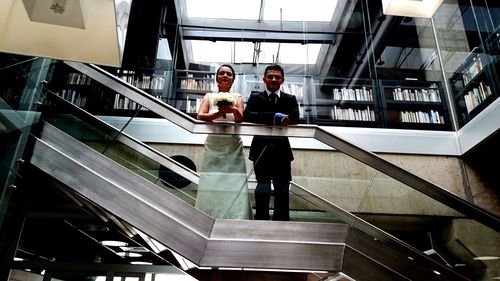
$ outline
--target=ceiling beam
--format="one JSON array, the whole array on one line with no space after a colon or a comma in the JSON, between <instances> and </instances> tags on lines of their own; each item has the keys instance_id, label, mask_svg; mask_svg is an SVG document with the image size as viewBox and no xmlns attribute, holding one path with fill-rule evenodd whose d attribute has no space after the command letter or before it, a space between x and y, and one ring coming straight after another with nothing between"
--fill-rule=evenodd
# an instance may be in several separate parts
<instances>
[{"instance_id":1,"label":"ceiling beam","mask_svg":"<svg viewBox=\"0 0 500 281\"><path fill-rule=\"evenodd\" d=\"M271 32L267 31L252 31L220 30L209 30L184 28L183 33L183 40L198 40L221 41L252 42L270 42L293 43L314 43L329 44L335 41L335 35L324 33L320 34L306 33L307 34L282 31Z\"/></svg>"}]
</instances>

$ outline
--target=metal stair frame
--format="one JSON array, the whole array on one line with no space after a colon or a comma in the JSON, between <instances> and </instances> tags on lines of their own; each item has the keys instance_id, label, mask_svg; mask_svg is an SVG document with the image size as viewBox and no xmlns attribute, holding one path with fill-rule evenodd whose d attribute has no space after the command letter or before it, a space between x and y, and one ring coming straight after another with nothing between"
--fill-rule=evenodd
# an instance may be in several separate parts
<instances>
[{"instance_id":1,"label":"metal stair frame","mask_svg":"<svg viewBox=\"0 0 500 281\"><path fill-rule=\"evenodd\" d=\"M428 280L467 280L437 263L432 263L436 270L445 273L439 277L421 263L409 259L399 251L346 224L304 223L292 222L231 220L214 219L158 187L76 140L49 124L45 123L39 137L35 138L34 149L30 160L31 164L70 188L80 195L154 238L199 266L287 270L321 271L342 272L355 278L375 274L386 280L408 280L424 277ZM410 253L418 258L419 253L409 248ZM363 269L358 268L362 263Z\"/></svg>"}]
</instances>

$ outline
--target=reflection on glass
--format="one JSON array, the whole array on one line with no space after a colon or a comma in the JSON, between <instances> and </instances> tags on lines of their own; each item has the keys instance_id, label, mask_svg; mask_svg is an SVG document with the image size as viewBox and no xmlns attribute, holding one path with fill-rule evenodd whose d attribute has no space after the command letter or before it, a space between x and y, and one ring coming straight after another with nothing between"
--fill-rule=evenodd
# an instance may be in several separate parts
<instances>
[{"instance_id":1,"label":"reflection on glass","mask_svg":"<svg viewBox=\"0 0 500 281\"><path fill-rule=\"evenodd\" d=\"M296 152L301 160L294 162L294 182L333 204L345 210L355 214L363 214L408 215L435 216L439 217L446 216L452 219L463 215L433 199L367 165L360 162L343 153L330 151L328 152ZM326 167L322 163L330 163Z\"/></svg>"},{"instance_id":2,"label":"reflection on glass","mask_svg":"<svg viewBox=\"0 0 500 281\"><path fill-rule=\"evenodd\" d=\"M23 156L29 137L29 131L32 125L39 121L39 116L35 111L40 104L42 84L47 75L51 62L50 60L41 58L34 58L0 53L0 184L5 188L0 188L0 225L9 203L10 197L16 186L16 180L23 165Z\"/></svg>"},{"instance_id":3,"label":"reflection on glass","mask_svg":"<svg viewBox=\"0 0 500 281\"><path fill-rule=\"evenodd\" d=\"M135 147L123 142L119 131L112 130L95 120L71 108L70 104L81 106L85 110L87 105L78 101L82 99L62 97L57 92L47 89L47 106L54 106L59 109L51 113L44 113L45 119L97 151L102 153L124 167L134 172L152 183L194 206L198 185L198 179L190 179L182 175L182 169L192 169L187 163L183 163L180 158L167 159L158 161L164 155L151 156L141 154ZM228 196L222 211L224 218L236 218L232 212L237 208L241 208L239 200L231 200L231 198L248 197L246 188L240 188L246 180L246 174L242 173L243 182L236 185L237 193L227 191L222 191L223 196ZM71 74L71 77L81 77L74 79L85 81L80 84L82 92L88 85L98 92L110 92L109 88L100 90L103 86L87 77L79 74ZM234 174L229 171L223 173L223 178L229 178ZM95 98L95 92L89 91L88 98ZM123 125L119 125L118 128L125 128L130 120L123 118L127 122ZM245 164L245 157L243 153L238 161ZM199 163L193 164L195 168L202 165ZM182 165L181 168L171 169L177 165ZM108 95L118 98L119 94ZM176 130L182 130L172 123ZM169 142L167 138L161 141ZM222 143L223 148L227 145ZM164 146L161 150L166 151ZM215 185L220 184L220 180ZM246 204L248 209L248 199ZM174 143L177 141L169 141Z\"/></svg>"}]
</instances>

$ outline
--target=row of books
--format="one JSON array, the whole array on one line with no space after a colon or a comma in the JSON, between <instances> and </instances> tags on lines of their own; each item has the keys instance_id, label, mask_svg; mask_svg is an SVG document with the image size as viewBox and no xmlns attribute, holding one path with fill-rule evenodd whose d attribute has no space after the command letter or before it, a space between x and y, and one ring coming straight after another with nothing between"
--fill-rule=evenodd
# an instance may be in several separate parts
<instances>
[{"instance_id":1,"label":"row of books","mask_svg":"<svg viewBox=\"0 0 500 281\"><path fill-rule=\"evenodd\" d=\"M302 103L298 102L299 114L299 118L302 119L304 118L304 107L300 104Z\"/></svg>"},{"instance_id":2,"label":"row of books","mask_svg":"<svg viewBox=\"0 0 500 281\"><path fill-rule=\"evenodd\" d=\"M281 86L280 90L284 92L295 96L298 98L303 98L304 96L304 88L302 84L288 83L284 82ZM252 92L257 91L264 91L265 87L264 83L261 81L255 81L251 80L249 81L245 81L246 88L249 92L252 91Z\"/></svg>"},{"instance_id":3,"label":"row of books","mask_svg":"<svg viewBox=\"0 0 500 281\"><path fill-rule=\"evenodd\" d=\"M185 109L186 113L197 113L201 105L201 103L203 99L201 98L190 99L189 96L186 99L186 104ZM304 118L304 109L299 102L298 107L299 105L299 118Z\"/></svg>"},{"instance_id":4,"label":"row of books","mask_svg":"<svg viewBox=\"0 0 500 281\"><path fill-rule=\"evenodd\" d=\"M286 93L291 94L297 97L303 97L304 95L303 85L299 84L285 83L283 83L280 90Z\"/></svg>"},{"instance_id":5,"label":"row of books","mask_svg":"<svg viewBox=\"0 0 500 281\"><path fill-rule=\"evenodd\" d=\"M472 110L480 104L484 102L484 100L492 94L491 90L489 86L483 82L480 82L478 87L476 87L471 90L466 94L464 96L465 103L467 111L467 113L471 112Z\"/></svg>"},{"instance_id":6,"label":"row of books","mask_svg":"<svg viewBox=\"0 0 500 281\"><path fill-rule=\"evenodd\" d=\"M210 92L215 88L214 82L215 83L214 79L210 77L210 75L205 76L207 77L201 78L194 78L192 74L187 74L188 78L184 78L180 79L180 83L179 88L185 90L194 90Z\"/></svg>"},{"instance_id":7,"label":"row of books","mask_svg":"<svg viewBox=\"0 0 500 281\"><path fill-rule=\"evenodd\" d=\"M164 76L154 75L146 75L138 76L136 75L132 72L125 72L123 73L127 75L119 75L118 78L136 87L141 89L152 90L161 90L164 88L165 84L165 78Z\"/></svg>"},{"instance_id":8,"label":"row of books","mask_svg":"<svg viewBox=\"0 0 500 281\"><path fill-rule=\"evenodd\" d=\"M69 84L76 85L90 85L90 84L92 80L91 78L81 73L68 73L67 83Z\"/></svg>"},{"instance_id":9,"label":"row of books","mask_svg":"<svg viewBox=\"0 0 500 281\"><path fill-rule=\"evenodd\" d=\"M62 92L58 92L57 95L79 107L85 107L87 103L87 96L83 94L82 94L78 91L70 89L64 89L60 91Z\"/></svg>"},{"instance_id":10,"label":"row of books","mask_svg":"<svg viewBox=\"0 0 500 281\"><path fill-rule=\"evenodd\" d=\"M201 105L201 103L203 99L202 98L190 99L188 96L186 99L186 113L197 113Z\"/></svg>"},{"instance_id":11,"label":"row of books","mask_svg":"<svg viewBox=\"0 0 500 281\"><path fill-rule=\"evenodd\" d=\"M398 101L410 101L433 102L441 102L441 97L438 89L431 88L427 89L410 89L394 88L392 94L393 100Z\"/></svg>"},{"instance_id":12,"label":"row of books","mask_svg":"<svg viewBox=\"0 0 500 281\"><path fill-rule=\"evenodd\" d=\"M345 109L335 106L330 110L330 115L331 119L336 120L341 120L364 121L375 121L375 114L373 110L368 107L365 109L361 109L345 108Z\"/></svg>"},{"instance_id":13,"label":"row of books","mask_svg":"<svg viewBox=\"0 0 500 281\"><path fill-rule=\"evenodd\" d=\"M68 89L63 89L62 91L57 93L59 96L75 105L83 108L87 106L87 95L83 94L76 90ZM116 94L114 100L113 109L134 110L141 108L142 110L146 110L134 101L120 94ZM158 95L157 98L161 98Z\"/></svg>"},{"instance_id":14,"label":"row of books","mask_svg":"<svg viewBox=\"0 0 500 281\"><path fill-rule=\"evenodd\" d=\"M465 70L462 76L464 84L464 86L468 84L483 68L483 64L479 55L478 55L473 58L472 64Z\"/></svg>"},{"instance_id":15,"label":"row of books","mask_svg":"<svg viewBox=\"0 0 500 281\"><path fill-rule=\"evenodd\" d=\"M136 110L140 108L140 105L138 104L134 101L122 95L116 93L114 101L113 109L128 110Z\"/></svg>"},{"instance_id":16,"label":"row of books","mask_svg":"<svg viewBox=\"0 0 500 281\"><path fill-rule=\"evenodd\" d=\"M432 110L428 112L418 111L419 112L403 111L399 112L399 120L400 122L411 123L425 123L440 124L444 124L444 120L443 116L440 115L438 111Z\"/></svg>"},{"instance_id":17,"label":"row of books","mask_svg":"<svg viewBox=\"0 0 500 281\"><path fill-rule=\"evenodd\" d=\"M141 106L141 105L134 101L120 94L116 94L114 100L113 109L126 110L147 110L147 108ZM151 95L156 98L162 100L162 97L158 95Z\"/></svg>"},{"instance_id":18,"label":"row of books","mask_svg":"<svg viewBox=\"0 0 500 281\"><path fill-rule=\"evenodd\" d=\"M373 101L373 95L372 90L373 89L364 87L360 88L348 88L350 89L343 87L345 88L338 89L340 88L334 88L333 91L333 99L336 100L342 100L363 101Z\"/></svg>"}]
</instances>

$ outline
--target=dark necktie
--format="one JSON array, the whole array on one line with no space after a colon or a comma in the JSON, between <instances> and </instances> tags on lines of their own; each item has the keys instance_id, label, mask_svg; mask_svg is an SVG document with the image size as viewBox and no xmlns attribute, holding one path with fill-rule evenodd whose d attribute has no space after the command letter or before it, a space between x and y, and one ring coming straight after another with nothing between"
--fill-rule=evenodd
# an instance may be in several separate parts
<instances>
[{"instance_id":1,"label":"dark necktie","mask_svg":"<svg viewBox=\"0 0 500 281\"><path fill-rule=\"evenodd\" d=\"M271 93L270 96L270 100L272 105L276 105L278 100L278 95L275 93Z\"/></svg>"}]
</instances>

